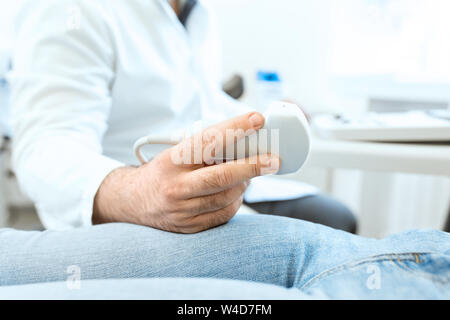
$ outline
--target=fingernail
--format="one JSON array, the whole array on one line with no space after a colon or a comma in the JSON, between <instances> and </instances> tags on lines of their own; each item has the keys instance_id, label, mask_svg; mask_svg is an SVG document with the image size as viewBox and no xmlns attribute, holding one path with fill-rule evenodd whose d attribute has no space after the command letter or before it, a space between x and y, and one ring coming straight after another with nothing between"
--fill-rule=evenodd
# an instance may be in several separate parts
<instances>
[{"instance_id":1,"label":"fingernail","mask_svg":"<svg viewBox=\"0 0 450 320\"><path fill-rule=\"evenodd\" d=\"M263 126L264 122L264 119L262 115L258 113L252 113L249 118L249 122L254 129L259 129Z\"/></svg>"},{"instance_id":2,"label":"fingernail","mask_svg":"<svg viewBox=\"0 0 450 320\"><path fill-rule=\"evenodd\" d=\"M267 156L262 156L260 157L261 167L261 175L267 175L274 174L278 172L280 167L280 161L278 157L271 157L273 156L265 155Z\"/></svg>"}]
</instances>

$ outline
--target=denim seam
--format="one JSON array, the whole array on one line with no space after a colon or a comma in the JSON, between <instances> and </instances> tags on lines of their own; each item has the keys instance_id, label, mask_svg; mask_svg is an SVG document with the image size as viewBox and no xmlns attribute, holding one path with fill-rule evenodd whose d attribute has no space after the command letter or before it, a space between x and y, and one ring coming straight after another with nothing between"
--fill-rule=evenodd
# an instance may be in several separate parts
<instances>
[{"instance_id":1,"label":"denim seam","mask_svg":"<svg viewBox=\"0 0 450 320\"><path fill-rule=\"evenodd\" d=\"M438 276L412 268L405 264L404 261L407 261L418 262L414 259L400 259L402 260L397 259L396 261L392 260L398 267L403 269L406 271L414 273L421 275L421 276L438 282L442 284L446 284L450 282L450 278L448 277ZM413 255L425 255L430 253L416 253Z\"/></svg>"},{"instance_id":2,"label":"denim seam","mask_svg":"<svg viewBox=\"0 0 450 320\"><path fill-rule=\"evenodd\" d=\"M366 264L370 262L374 263L377 262L383 262L387 261L394 262L397 267L402 268L407 268L408 271L420 274L420 275L429 279L434 280L442 284L446 284L450 282L450 279L446 277L445 279L441 277L434 276L427 273L412 269L405 265L401 266L391 258L396 256L397 260L401 259L401 261L411 261L416 262L415 255L420 255L418 256L433 254L439 254L434 252L409 252L411 253L387 254L383 254L360 260L346 263L331 268L320 273L309 280L305 284L300 287L300 290L304 290L311 286L318 281L326 277L336 273L343 270L350 270L361 265Z\"/></svg>"}]
</instances>

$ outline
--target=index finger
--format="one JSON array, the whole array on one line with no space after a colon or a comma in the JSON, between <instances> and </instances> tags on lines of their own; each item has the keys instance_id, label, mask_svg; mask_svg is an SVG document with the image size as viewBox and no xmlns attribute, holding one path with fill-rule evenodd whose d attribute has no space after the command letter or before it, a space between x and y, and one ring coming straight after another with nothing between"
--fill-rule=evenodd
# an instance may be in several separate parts
<instances>
[{"instance_id":1,"label":"index finger","mask_svg":"<svg viewBox=\"0 0 450 320\"><path fill-rule=\"evenodd\" d=\"M279 171L280 165L280 160L276 155L264 154L263 155L255 156L245 159L241 159L217 165L201 168L188 173L185 177L186 181L181 184L189 185L186 197L190 198L203 196L217 193L225 190L238 184L258 176L273 174ZM196 183L188 183L194 181Z\"/></svg>"},{"instance_id":2,"label":"index finger","mask_svg":"<svg viewBox=\"0 0 450 320\"><path fill-rule=\"evenodd\" d=\"M265 119L259 112L251 112L222 122L207 128L183 141L172 149L172 160L176 165L189 166L203 164L212 164L217 154L223 151L226 146L236 142L241 139L250 135L264 126Z\"/></svg>"}]
</instances>

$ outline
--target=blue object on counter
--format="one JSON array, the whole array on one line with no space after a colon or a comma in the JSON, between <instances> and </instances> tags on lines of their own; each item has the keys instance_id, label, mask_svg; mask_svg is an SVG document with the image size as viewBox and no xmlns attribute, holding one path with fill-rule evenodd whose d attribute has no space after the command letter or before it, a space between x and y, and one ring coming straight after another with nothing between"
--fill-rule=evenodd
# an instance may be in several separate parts
<instances>
[{"instance_id":1,"label":"blue object on counter","mask_svg":"<svg viewBox=\"0 0 450 320\"><path fill-rule=\"evenodd\" d=\"M279 74L276 72L270 72L262 71L258 71L257 74L257 79L258 81L277 82L281 82L281 80Z\"/></svg>"},{"instance_id":2,"label":"blue object on counter","mask_svg":"<svg viewBox=\"0 0 450 320\"><path fill-rule=\"evenodd\" d=\"M279 101L283 100L284 96L283 87L283 82L279 73L275 71L267 71L263 69L257 72L256 77L256 91L255 108L257 111L264 112L268 108L271 103L275 101Z\"/></svg>"}]
</instances>

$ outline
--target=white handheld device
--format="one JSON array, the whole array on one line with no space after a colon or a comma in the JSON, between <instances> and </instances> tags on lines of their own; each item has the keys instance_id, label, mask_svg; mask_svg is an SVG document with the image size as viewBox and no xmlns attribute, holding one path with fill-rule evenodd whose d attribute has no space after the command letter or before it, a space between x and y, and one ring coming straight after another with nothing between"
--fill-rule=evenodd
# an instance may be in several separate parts
<instances>
[{"instance_id":1,"label":"white handheld device","mask_svg":"<svg viewBox=\"0 0 450 320\"><path fill-rule=\"evenodd\" d=\"M278 130L279 141L278 148L273 148L272 144L272 139L268 139L268 151L279 156L281 161L280 168L277 174L280 175L295 173L303 166L307 159L310 152L311 139L308 121L300 108L294 104L283 102L274 102L269 107L264 114L265 120L265 124L262 129L268 130L270 136L270 132L275 133L271 130ZM259 154L267 153L266 150L258 150Z\"/></svg>"},{"instance_id":2,"label":"white handheld device","mask_svg":"<svg viewBox=\"0 0 450 320\"><path fill-rule=\"evenodd\" d=\"M277 174L279 175L295 173L303 166L306 161L310 151L310 145L311 143L309 126L305 116L298 106L289 103L281 102L273 102L264 114L265 120L265 124L263 128L255 133L257 139L252 139L252 137L246 137L245 150L245 157L269 153L279 156L281 160L280 169ZM142 152L141 149L144 145L153 144L174 145L180 143L182 138L176 138L170 139L151 135L138 139L134 145L134 151L139 161L143 164L149 161ZM252 146L251 141L258 141L257 146Z\"/></svg>"}]
</instances>

